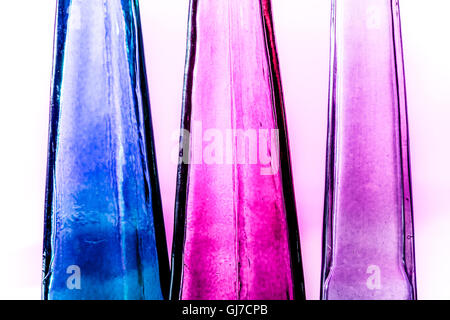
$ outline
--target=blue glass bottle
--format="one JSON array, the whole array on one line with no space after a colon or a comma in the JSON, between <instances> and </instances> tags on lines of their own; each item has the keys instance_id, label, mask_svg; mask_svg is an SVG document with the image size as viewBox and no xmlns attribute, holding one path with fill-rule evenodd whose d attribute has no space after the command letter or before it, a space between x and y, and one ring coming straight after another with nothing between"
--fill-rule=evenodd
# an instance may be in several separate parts
<instances>
[{"instance_id":1,"label":"blue glass bottle","mask_svg":"<svg viewBox=\"0 0 450 320\"><path fill-rule=\"evenodd\" d=\"M138 0L58 0L55 35L55 47L51 105L44 241L43 299L162 299L167 297L169 282L169 265L157 174L141 33Z\"/></svg>"}]
</instances>

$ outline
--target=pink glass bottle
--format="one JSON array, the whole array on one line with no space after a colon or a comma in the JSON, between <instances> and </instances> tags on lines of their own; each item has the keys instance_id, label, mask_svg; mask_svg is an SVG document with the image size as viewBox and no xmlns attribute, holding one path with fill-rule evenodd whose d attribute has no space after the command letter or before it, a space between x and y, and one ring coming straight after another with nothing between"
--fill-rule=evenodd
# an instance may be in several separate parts
<instances>
[{"instance_id":1,"label":"pink glass bottle","mask_svg":"<svg viewBox=\"0 0 450 320\"><path fill-rule=\"evenodd\" d=\"M281 84L271 14L270 0L248 0L191 0L181 138L180 159L177 186L175 230L172 254L172 275L171 298L190 300L300 299L304 297L303 279L296 212L293 190Z\"/></svg>"},{"instance_id":2,"label":"pink glass bottle","mask_svg":"<svg viewBox=\"0 0 450 320\"><path fill-rule=\"evenodd\" d=\"M416 299L414 248L411 187L410 180L408 126L399 6L397 0L332 0L332 43L326 193L325 206L323 265L321 294L323 299L388 299L405 300Z\"/></svg>"}]
</instances>

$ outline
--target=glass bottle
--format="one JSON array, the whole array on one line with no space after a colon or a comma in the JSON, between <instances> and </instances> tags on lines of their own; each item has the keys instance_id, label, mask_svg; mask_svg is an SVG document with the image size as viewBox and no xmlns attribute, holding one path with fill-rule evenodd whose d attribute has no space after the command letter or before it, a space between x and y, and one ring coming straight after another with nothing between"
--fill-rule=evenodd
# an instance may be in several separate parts
<instances>
[{"instance_id":1,"label":"glass bottle","mask_svg":"<svg viewBox=\"0 0 450 320\"><path fill-rule=\"evenodd\" d=\"M47 299L161 299L168 296L170 274L157 174L138 5L137 0L59 0L57 4L54 63L51 104L45 222L42 298Z\"/></svg>"},{"instance_id":2,"label":"glass bottle","mask_svg":"<svg viewBox=\"0 0 450 320\"><path fill-rule=\"evenodd\" d=\"M281 83L272 22L270 0L225 0L221 1L191 0L190 5L187 58L177 188L175 229L172 256L172 274L171 299L208 300L300 299L304 297L303 278L295 203L293 190Z\"/></svg>"},{"instance_id":3,"label":"glass bottle","mask_svg":"<svg viewBox=\"0 0 450 320\"><path fill-rule=\"evenodd\" d=\"M407 300L416 298L412 204L409 159L409 146L406 99L400 18L398 1L392 0L362 1L358 0L332 0L332 30L328 140L322 281L322 299L392 299Z\"/></svg>"}]
</instances>

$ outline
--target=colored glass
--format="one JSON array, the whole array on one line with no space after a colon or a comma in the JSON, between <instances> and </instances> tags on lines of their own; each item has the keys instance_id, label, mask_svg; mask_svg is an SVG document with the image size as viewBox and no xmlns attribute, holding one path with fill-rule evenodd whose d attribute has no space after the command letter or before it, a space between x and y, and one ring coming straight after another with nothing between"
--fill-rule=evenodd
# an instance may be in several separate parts
<instances>
[{"instance_id":1,"label":"colored glass","mask_svg":"<svg viewBox=\"0 0 450 320\"><path fill-rule=\"evenodd\" d=\"M394 299L407 300L416 298L412 201L409 161L409 147L406 96L399 8L398 1L385 0L371 1L349 0L334 0L332 11L332 45L327 163L322 284L322 299Z\"/></svg>"},{"instance_id":2,"label":"colored glass","mask_svg":"<svg viewBox=\"0 0 450 320\"><path fill-rule=\"evenodd\" d=\"M239 300L304 298L303 280L297 220L290 165L281 83L269 0L226 0L222 1L192 0L190 6L187 59L180 145L180 162L178 170L175 231L172 256L172 299L221 299Z\"/></svg>"},{"instance_id":3,"label":"colored glass","mask_svg":"<svg viewBox=\"0 0 450 320\"><path fill-rule=\"evenodd\" d=\"M168 296L169 282L169 265L157 175L139 12L138 1L126 0L59 0L57 6L57 18L55 32L55 51L52 90L45 225L44 254L43 299L162 299Z\"/></svg>"}]
</instances>

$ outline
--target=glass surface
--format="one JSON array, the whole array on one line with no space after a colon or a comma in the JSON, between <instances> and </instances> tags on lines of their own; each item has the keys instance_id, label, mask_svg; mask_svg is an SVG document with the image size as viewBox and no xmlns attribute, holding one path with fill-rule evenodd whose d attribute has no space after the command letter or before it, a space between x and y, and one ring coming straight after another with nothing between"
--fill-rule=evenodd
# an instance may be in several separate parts
<instances>
[{"instance_id":1,"label":"glass surface","mask_svg":"<svg viewBox=\"0 0 450 320\"><path fill-rule=\"evenodd\" d=\"M322 288L322 299L416 299L411 187L410 182L408 129L399 8L397 1L386 0L372 1L348 0L334 0L332 16L332 45L326 193L325 202L324 249Z\"/></svg>"},{"instance_id":2,"label":"glass surface","mask_svg":"<svg viewBox=\"0 0 450 320\"><path fill-rule=\"evenodd\" d=\"M169 269L156 167L140 25L138 1L114 0L59 0L57 7L54 65L52 91L44 249L43 299L161 299L168 294Z\"/></svg>"},{"instance_id":3,"label":"glass surface","mask_svg":"<svg viewBox=\"0 0 450 320\"><path fill-rule=\"evenodd\" d=\"M191 0L180 156L181 160L178 173L175 232L173 246L171 299L302 299L304 295L298 231L284 115L284 108L271 14L270 1L248 0L227 0L221 1Z\"/></svg>"}]
</instances>

